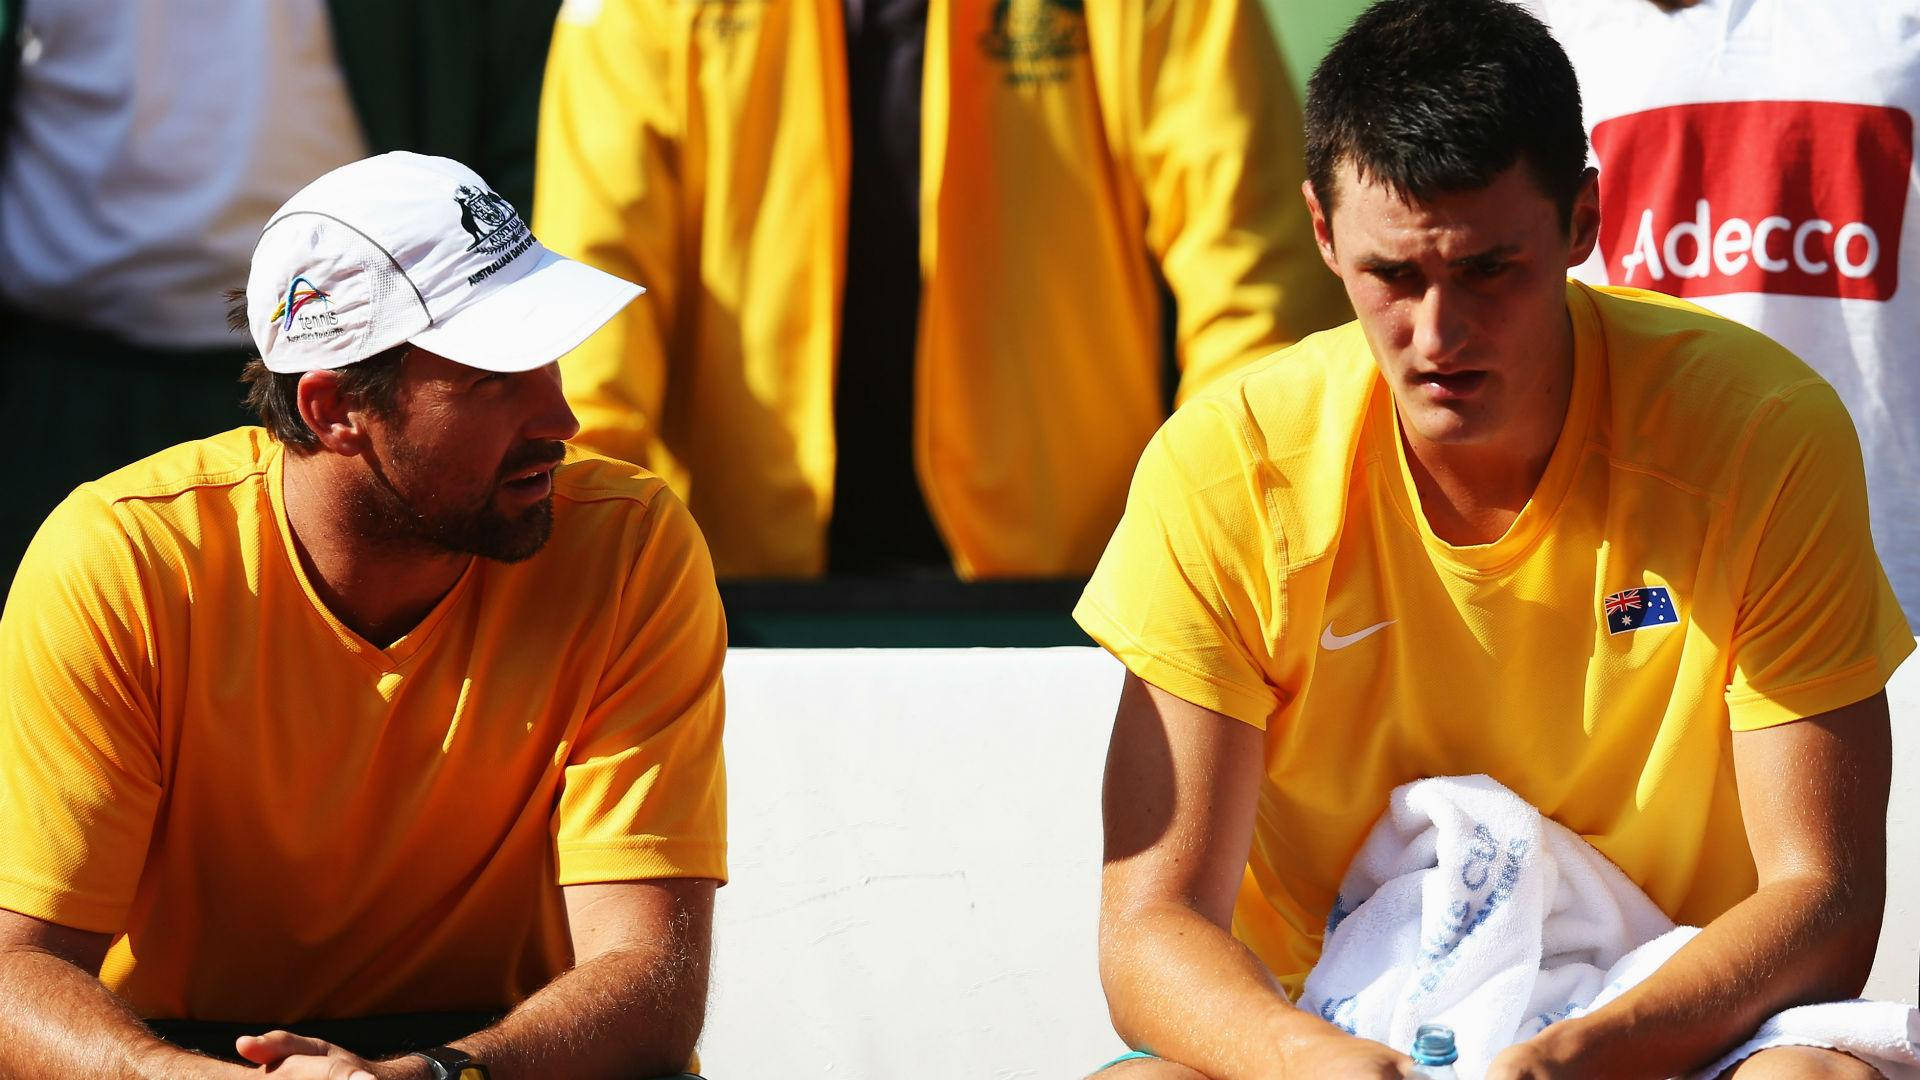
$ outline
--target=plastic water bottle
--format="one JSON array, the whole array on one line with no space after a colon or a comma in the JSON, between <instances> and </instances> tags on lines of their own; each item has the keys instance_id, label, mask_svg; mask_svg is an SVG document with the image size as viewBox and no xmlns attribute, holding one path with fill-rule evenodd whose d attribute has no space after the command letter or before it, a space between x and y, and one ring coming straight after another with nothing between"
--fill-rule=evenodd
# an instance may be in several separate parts
<instances>
[{"instance_id":1,"label":"plastic water bottle","mask_svg":"<svg viewBox=\"0 0 1920 1080\"><path fill-rule=\"evenodd\" d=\"M1457 1058L1454 1034L1449 1026L1438 1024L1427 1024L1419 1027L1416 1032L1411 1054L1416 1067L1413 1075L1438 1080L1456 1080L1457 1075L1453 1066Z\"/></svg>"}]
</instances>

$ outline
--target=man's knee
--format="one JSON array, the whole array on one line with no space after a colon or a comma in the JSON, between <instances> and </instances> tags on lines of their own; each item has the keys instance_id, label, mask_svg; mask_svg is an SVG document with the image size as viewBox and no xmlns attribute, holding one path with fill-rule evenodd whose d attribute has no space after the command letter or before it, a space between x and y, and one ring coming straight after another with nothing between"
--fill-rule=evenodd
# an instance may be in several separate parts
<instances>
[{"instance_id":1,"label":"man's knee","mask_svg":"<svg viewBox=\"0 0 1920 1080\"><path fill-rule=\"evenodd\" d=\"M1814 1047L1788 1046L1763 1050L1745 1059L1722 1074L1721 1080L1883 1080L1881 1072L1864 1062L1842 1052Z\"/></svg>"},{"instance_id":2,"label":"man's knee","mask_svg":"<svg viewBox=\"0 0 1920 1080\"><path fill-rule=\"evenodd\" d=\"M1153 1058L1135 1058L1117 1063L1102 1069L1093 1075L1089 1080L1208 1080L1205 1075L1186 1066Z\"/></svg>"}]
</instances>

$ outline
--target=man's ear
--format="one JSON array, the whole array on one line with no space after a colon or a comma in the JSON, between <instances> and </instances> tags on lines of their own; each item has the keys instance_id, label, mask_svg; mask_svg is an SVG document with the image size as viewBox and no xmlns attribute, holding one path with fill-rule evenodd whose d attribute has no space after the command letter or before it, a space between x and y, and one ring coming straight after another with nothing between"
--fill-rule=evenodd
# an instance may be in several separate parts
<instances>
[{"instance_id":1,"label":"man's ear","mask_svg":"<svg viewBox=\"0 0 1920 1080\"><path fill-rule=\"evenodd\" d=\"M332 370L316 370L302 374L297 385L296 402L300 416L327 451L348 456L357 456L370 449L369 434L365 425L367 413L358 401L344 393L340 373Z\"/></svg>"},{"instance_id":2,"label":"man's ear","mask_svg":"<svg viewBox=\"0 0 1920 1080\"><path fill-rule=\"evenodd\" d=\"M1573 268L1586 262L1596 246L1600 214L1598 170L1589 166L1583 174L1581 184L1574 197L1569 222L1570 249L1568 267Z\"/></svg>"},{"instance_id":3,"label":"man's ear","mask_svg":"<svg viewBox=\"0 0 1920 1080\"><path fill-rule=\"evenodd\" d=\"M1329 217L1317 195L1310 179L1302 182L1301 190L1311 215L1316 243L1324 262L1330 271L1339 276L1339 270L1336 261Z\"/></svg>"}]
</instances>

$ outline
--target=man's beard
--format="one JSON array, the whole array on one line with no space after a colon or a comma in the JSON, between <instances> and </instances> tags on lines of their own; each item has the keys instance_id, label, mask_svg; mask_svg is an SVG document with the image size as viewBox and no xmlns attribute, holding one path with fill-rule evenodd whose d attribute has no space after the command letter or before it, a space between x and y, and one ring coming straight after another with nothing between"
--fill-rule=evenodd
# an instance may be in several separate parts
<instances>
[{"instance_id":1,"label":"man's beard","mask_svg":"<svg viewBox=\"0 0 1920 1080\"><path fill-rule=\"evenodd\" d=\"M451 506L427 493L427 497L408 499L395 488L379 460L369 461L375 482L357 509L365 534L397 546L423 548L438 553L470 555L508 563L522 562L537 553L549 538L553 521L553 494L551 489L541 501L510 518L493 504L500 479L531 466L559 462L564 455L564 443L550 440L526 444L507 457L497 473L495 483L473 501ZM392 449L394 468L418 476L422 469L403 446Z\"/></svg>"}]
</instances>

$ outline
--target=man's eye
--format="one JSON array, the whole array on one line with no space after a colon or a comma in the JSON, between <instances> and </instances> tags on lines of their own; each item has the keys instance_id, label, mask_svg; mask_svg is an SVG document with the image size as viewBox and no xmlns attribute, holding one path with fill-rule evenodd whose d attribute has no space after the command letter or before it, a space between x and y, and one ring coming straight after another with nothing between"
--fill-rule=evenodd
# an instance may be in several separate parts
<instances>
[{"instance_id":1,"label":"man's eye","mask_svg":"<svg viewBox=\"0 0 1920 1080\"><path fill-rule=\"evenodd\" d=\"M1395 283L1404 281L1408 279L1410 272L1407 267L1372 267L1368 272L1378 280L1387 283Z\"/></svg>"},{"instance_id":2,"label":"man's eye","mask_svg":"<svg viewBox=\"0 0 1920 1080\"><path fill-rule=\"evenodd\" d=\"M1510 264L1504 260L1492 259L1474 260L1467 265L1468 273L1474 277L1489 278L1497 276L1503 272Z\"/></svg>"}]
</instances>

